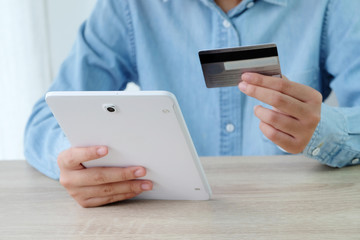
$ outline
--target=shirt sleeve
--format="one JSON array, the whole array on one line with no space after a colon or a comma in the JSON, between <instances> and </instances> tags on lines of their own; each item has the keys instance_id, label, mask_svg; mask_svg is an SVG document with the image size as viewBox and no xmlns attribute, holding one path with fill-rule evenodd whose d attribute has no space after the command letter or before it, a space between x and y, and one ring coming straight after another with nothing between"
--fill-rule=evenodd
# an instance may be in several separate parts
<instances>
[{"instance_id":1,"label":"shirt sleeve","mask_svg":"<svg viewBox=\"0 0 360 240\"><path fill-rule=\"evenodd\" d=\"M312 157L327 165L335 167L341 167L360 164L360 152L360 47L360 15L358 12L360 5L359 1L344 0L342 1L330 1L324 22L322 52L323 86L329 81L331 88L335 93L339 103L339 107L333 107L323 104L322 107L321 119L310 142L304 151L305 155Z\"/></svg>"},{"instance_id":2,"label":"shirt sleeve","mask_svg":"<svg viewBox=\"0 0 360 240\"><path fill-rule=\"evenodd\" d=\"M48 91L88 91L123 90L130 81L137 82L137 76L134 43L134 37L132 27L130 11L126 1L105 0L105 1L99 0L96 5L89 19L82 24L78 33L77 39L68 57L64 62L61 67L58 75L50 87ZM26 127L24 141L25 155L28 162L39 171L52 178L58 179L59 175L59 170L57 164L57 157L60 152L70 147L70 145L46 103L43 96L35 105Z\"/></svg>"}]
</instances>

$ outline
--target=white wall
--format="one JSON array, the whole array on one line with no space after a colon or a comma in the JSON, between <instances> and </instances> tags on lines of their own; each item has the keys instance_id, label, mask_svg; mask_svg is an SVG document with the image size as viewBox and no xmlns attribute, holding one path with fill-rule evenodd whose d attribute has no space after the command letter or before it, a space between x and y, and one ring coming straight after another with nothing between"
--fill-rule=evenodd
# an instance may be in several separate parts
<instances>
[{"instance_id":1,"label":"white wall","mask_svg":"<svg viewBox=\"0 0 360 240\"><path fill-rule=\"evenodd\" d=\"M23 150L23 136L26 123L35 101L43 95L57 72L61 63L69 52L76 35L77 30L80 25L89 14L95 4L95 0L38 0L34 1L24 0L0 0L0 89L1 93L0 110L0 160L24 159Z\"/></svg>"},{"instance_id":2,"label":"white wall","mask_svg":"<svg viewBox=\"0 0 360 240\"><path fill-rule=\"evenodd\" d=\"M26 122L32 108L34 102L38 99L48 86L50 77L51 77L49 63L49 48L47 40L45 5L43 0L34 1L20 0L0 0L0 111L0 159L23 159L23 136Z\"/></svg>"}]
</instances>

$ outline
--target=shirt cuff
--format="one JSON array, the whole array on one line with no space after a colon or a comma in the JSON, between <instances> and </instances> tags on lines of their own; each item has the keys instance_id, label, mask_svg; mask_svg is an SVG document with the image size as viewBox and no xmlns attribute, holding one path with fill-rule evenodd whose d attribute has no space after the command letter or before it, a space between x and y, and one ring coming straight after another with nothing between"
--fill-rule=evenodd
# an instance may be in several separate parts
<instances>
[{"instance_id":1,"label":"shirt cuff","mask_svg":"<svg viewBox=\"0 0 360 240\"><path fill-rule=\"evenodd\" d=\"M60 175L60 171L57 162L57 158L59 153L70 147L70 144L66 136L65 136L61 130L59 137L44 142L51 142L50 146L40 148L39 146L35 147L35 142L32 147L28 148L28 151L24 152L27 157L27 162L33 167L45 175L53 179L58 180ZM50 136L50 138L52 137L54 136Z\"/></svg>"},{"instance_id":2,"label":"shirt cuff","mask_svg":"<svg viewBox=\"0 0 360 240\"><path fill-rule=\"evenodd\" d=\"M326 165L334 167L341 167L360 164L360 154L359 149L354 149L353 147L355 142L359 141L360 134L351 134L349 131L347 112L342 110L341 108L329 106L323 103L321 110L321 119L313 135L311 140L303 152L304 155L313 158Z\"/></svg>"}]
</instances>

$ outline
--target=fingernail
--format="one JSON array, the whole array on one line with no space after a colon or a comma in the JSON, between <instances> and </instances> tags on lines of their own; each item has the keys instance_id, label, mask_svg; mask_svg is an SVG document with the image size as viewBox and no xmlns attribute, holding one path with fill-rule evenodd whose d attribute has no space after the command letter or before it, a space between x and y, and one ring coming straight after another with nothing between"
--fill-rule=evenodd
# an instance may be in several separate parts
<instances>
[{"instance_id":1,"label":"fingernail","mask_svg":"<svg viewBox=\"0 0 360 240\"><path fill-rule=\"evenodd\" d=\"M101 156L105 155L107 153L107 149L104 147L99 147L97 150L97 154Z\"/></svg>"},{"instance_id":2,"label":"fingernail","mask_svg":"<svg viewBox=\"0 0 360 240\"><path fill-rule=\"evenodd\" d=\"M136 176L137 177L141 177L145 175L145 173L144 169L140 168L138 169L134 172L135 177Z\"/></svg>"},{"instance_id":3,"label":"fingernail","mask_svg":"<svg viewBox=\"0 0 360 240\"><path fill-rule=\"evenodd\" d=\"M240 82L238 86L241 91L244 92L245 92L248 84L246 82L242 81L243 82Z\"/></svg>"},{"instance_id":4,"label":"fingernail","mask_svg":"<svg viewBox=\"0 0 360 240\"><path fill-rule=\"evenodd\" d=\"M251 74L245 73L241 75L241 79L244 81L250 81L252 78Z\"/></svg>"},{"instance_id":5,"label":"fingernail","mask_svg":"<svg viewBox=\"0 0 360 240\"><path fill-rule=\"evenodd\" d=\"M152 187L151 186L149 183L144 183L142 184L141 185L141 189L145 191L147 191L151 190Z\"/></svg>"}]
</instances>

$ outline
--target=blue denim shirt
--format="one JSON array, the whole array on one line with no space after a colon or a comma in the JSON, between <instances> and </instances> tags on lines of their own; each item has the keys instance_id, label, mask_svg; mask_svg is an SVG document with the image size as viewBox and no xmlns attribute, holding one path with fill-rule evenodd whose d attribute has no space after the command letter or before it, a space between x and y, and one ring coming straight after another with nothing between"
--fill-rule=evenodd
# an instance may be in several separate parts
<instances>
[{"instance_id":1,"label":"blue denim shirt","mask_svg":"<svg viewBox=\"0 0 360 240\"><path fill-rule=\"evenodd\" d=\"M198 56L199 50L267 43L277 43L282 72L291 80L311 86L321 92L325 100L333 89L336 94L341 107L322 106L321 120L310 142L302 153L328 165L339 167L357 164L360 157L360 46L360 1L342 0L260 0L256 1L244 0L236 7L226 14L211 0L107 0L98 2L93 12L86 22L80 27L77 39L68 57L63 64L59 73L49 90L123 90L129 81L138 84L142 90L166 90L175 94L178 100L199 156L234 155L263 155L286 154L273 143L264 137L258 126L260 121L253 115L253 107L261 103L257 100L246 96L236 87L210 89L206 88ZM30 164L48 176L58 179L59 171L56 162L58 153L70 146L66 138L52 115L43 98L36 103L27 126L25 137L25 155Z\"/></svg>"}]
</instances>

